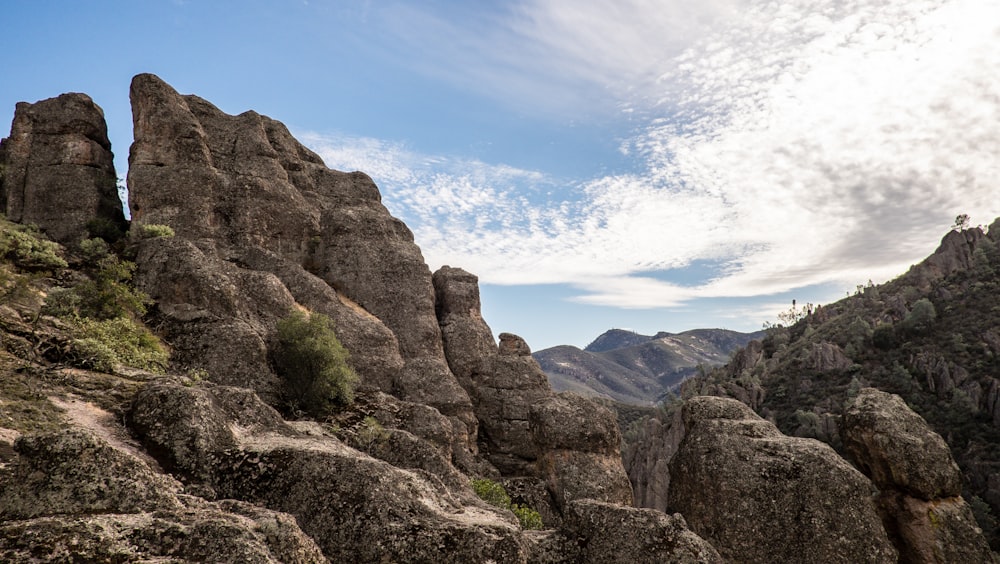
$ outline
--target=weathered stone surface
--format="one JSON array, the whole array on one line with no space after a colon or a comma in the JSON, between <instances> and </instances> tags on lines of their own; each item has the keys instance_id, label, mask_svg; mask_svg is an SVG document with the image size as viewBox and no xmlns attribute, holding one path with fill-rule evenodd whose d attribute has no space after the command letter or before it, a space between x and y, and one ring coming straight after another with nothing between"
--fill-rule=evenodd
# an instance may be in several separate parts
<instances>
[{"instance_id":1,"label":"weathered stone surface","mask_svg":"<svg viewBox=\"0 0 1000 564\"><path fill-rule=\"evenodd\" d=\"M909 495L929 500L960 495L962 487L961 473L946 442L927 425L926 421L910 409L901 397L871 388L864 388L846 408L841 423L841 435L845 449L858 466L881 489L893 489L905 492Z\"/></svg>"},{"instance_id":2,"label":"weathered stone surface","mask_svg":"<svg viewBox=\"0 0 1000 564\"><path fill-rule=\"evenodd\" d=\"M161 379L143 386L136 395L129 415L131 427L167 469L195 482L210 483L218 462L218 453L237 448L239 439L233 427L252 432L293 433L274 409L264 404L251 390L227 386L189 387Z\"/></svg>"},{"instance_id":3,"label":"weathered stone surface","mask_svg":"<svg viewBox=\"0 0 1000 564\"><path fill-rule=\"evenodd\" d=\"M828 447L817 440L785 437L774 425L760 418L747 406L733 399L698 396L687 401L682 411L686 434L670 465L671 478L667 511L682 513L692 530L713 545L725 560L745 562L809 561L814 562L896 562L896 552L886 534L872 500L875 491L871 482Z\"/></svg>"},{"instance_id":4,"label":"weathered stone surface","mask_svg":"<svg viewBox=\"0 0 1000 564\"><path fill-rule=\"evenodd\" d=\"M314 539L331 561L433 561L456 562L494 560L498 562L524 562L525 550L512 514L496 511L473 495L469 486L459 474L447 471L448 463L437 448L407 432L389 429L370 438L368 449L412 470L401 469L367 455L322 432L305 433L285 424L250 391L241 396L226 387L192 388L162 382L149 385L137 395L131 420L151 420L168 408L174 416L162 425L136 425L136 430L146 445L166 464L190 475L201 475L219 497L245 500L294 515L303 530ZM198 460L212 460L211 465L203 469ZM194 445L203 453L193 457Z\"/></svg>"},{"instance_id":5,"label":"weathered stone surface","mask_svg":"<svg viewBox=\"0 0 1000 564\"><path fill-rule=\"evenodd\" d=\"M991 550L977 523L970 507L961 496L927 501L891 490L880 494L879 504L887 526L899 549L901 562L932 563L939 564L965 562L997 563L996 555Z\"/></svg>"},{"instance_id":6,"label":"weathered stone surface","mask_svg":"<svg viewBox=\"0 0 1000 564\"><path fill-rule=\"evenodd\" d=\"M134 77L131 90L135 139L130 155L129 181L134 222L167 224L209 258L213 275L186 283L190 290L212 295L214 270L223 270L224 277L237 288L235 295L259 293L257 288L244 288L244 283L259 284L262 274L226 272L221 263L230 261L238 271L252 263L255 268L289 283L294 279L301 295L319 296L323 293L300 273L285 276L280 272L291 264L314 274L343 299L327 302L357 335L377 335L374 345L381 345L374 371L366 362L354 361L366 384L409 401L427 403L473 427L465 443L475 441L475 421L468 396L447 367L435 311L432 277L407 227L388 213L372 180L362 173L345 173L327 169L319 157L296 141L282 124L250 111L231 117L197 96L182 96L153 74ZM144 287L166 307L200 310L186 291L173 298L184 281L140 274ZM265 385L254 388L267 392L268 369L252 351L256 345L251 334L237 335L244 344L233 351L250 354L248 364L259 364L257 374L210 374L213 379L233 384L238 378L262 377ZM236 315L266 343L273 330L270 319L276 312L265 307L260 312L240 306ZM372 348L360 338L344 338L345 348L363 357ZM214 332L192 327L195 337L183 343L188 351ZM155 271L156 259L140 254L139 271ZM242 366L234 360L218 363L217 370L239 373ZM283 302L279 288L263 295ZM241 266L241 256L258 253ZM174 333L184 332L184 326L175 322ZM286 263L265 258L268 254L285 259ZM385 337L384 328L390 330L395 343ZM384 350L389 343L397 347L395 352Z\"/></svg>"},{"instance_id":7,"label":"weathered stone surface","mask_svg":"<svg viewBox=\"0 0 1000 564\"><path fill-rule=\"evenodd\" d=\"M530 356L531 352L530 348L524 340L524 339L516 335L509 333L501 333L499 337L500 342L499 347L499 354L506 356Z\"/></svg>"},{"instance_id":8,"label":"weathered stone surface","mask_svg":"<svg viewBox=\"0 0 1000 564\"><path fill-rule=\"evenodd\" d=\"M719 563L723 561L716 549L688 528L683 517L677 514L669 515L650 509L639 509L584 499L570 502L567 507L563 531L566 535L576 539L583 553L577 562L597 564L611 562L650 563L666 562L687 563Z\"/></svg>"},{"instance_id":9,"label":"weathered stone surface","mask_svg":"<svg viewBox=\"0 0 1000 564\"><path fill-rule=\"evenodd\" d=\"M301 531L292 516L233 501L214 503L180 493L180 483L154 471L140 459L113 446L92 432L74 429L49 434L22 436L16 443L17 456L12 468L0 469L0 560L7 562L65 561L82 562L114 561L122 562L164 557L194 561L216 560L222 555L236 562L326 562L318 546Z\"/></svg>"},{"instance_id":10,"label":"weathered stone surface","mask_svg":"<svg viewBox=\"0 0 1000 564\"><path fill-rule=\"evenodd\" d=\"M853 362L849 357L848 358L836 343L820 342L813 345L809 353L806 364L810 368L817 371L838 370L842 370L851 366Z\"/></svg>"},{"instance_id":11,"label":"weathered stone surface","mask_svg":"<svg viewBox=\"0 0 1000 564\"><path fill-rule=\"evenodd\" d=\"M931 256L913 267L904 276L907 281L921 288L929 289L932 282L939 280L955 272L968 269L971 265L973 254L980 241L986 237L982 230L974 228L970 229L949 231L943 238L939 246Z\"/></svg>"},{"instance_id":12,"label":"weathered stone surface","mask_svg":"<svg viewBox=\"0 0 1000 564\"><path fill-rule=\"evenodd\" d=\"M968 505L961 496L962 482L960 471L946 442L898 396L866 387L848 404L842 417L841 434L845 450L880 489L879 506L887 528L895 539L903 559L910 562L992 562L994 557Z\"/></svg>"},{"instance_id":13,"label":"weathered stone surface","mask_svg":"<svg viewBox=\"0 0 1000 564\"><path fill-rule=\"evenodd\" d=\"M74 244L87 235L86 223L99 218L111 221L124 231L127 226L117 191L113 156L102 109L84 94L72 93L30 104L24 102L17 104L10 137L0 141L0 205L7 218L15 222L36 224L52 239L63 244Z\"/></svg>"},{"instance_id":14,"label":"weathered stone surface","mask_svg":"<svg viewBox=\"0 0 1000 564\"><path fill-rule=\"evenodd\" d=\"M532 436L540 449L540 456L536 464L538 475L546 480L558 507L564 511L568 502L575 499L588 498L627 505L632 504L633 496L631 485L622 464L620 452L620 435L614 415L607 409L575 394L564 392L532 405L529 416Z\"/></svg>"},{"instance_id":15,"label":"weathered stone surface","mask_svg":"<svg viewBox=\"0 0 1000 564\"><path fill-rule=\"evenodd\" d=\"M486 359L497 355L497 346L490 329L481 315L481 304L477 277L461 269L444 266L433 274L433 283L435 288L437 315L442 334L447 361L452 371L466 390L473 396L474 392L470 379L473 373L479 371L481 363Z\"/></svg>"},{"instance_id":16,"label":"weathered stone surface","mask_svg":"<svg viewBox=\"0 0 1000 564\"><path fill-rule=\"evenodd\" d=\"M139 460L110 446L90 432L72 429L64 432L21 436L14 444L19 457L6 476L0 476L0 520L18 520L50 515L99 513L132 513L162 509L178 509L182 507L175 497L180 488L176 482L153 472Z\"/></svg>"}]
</instances>

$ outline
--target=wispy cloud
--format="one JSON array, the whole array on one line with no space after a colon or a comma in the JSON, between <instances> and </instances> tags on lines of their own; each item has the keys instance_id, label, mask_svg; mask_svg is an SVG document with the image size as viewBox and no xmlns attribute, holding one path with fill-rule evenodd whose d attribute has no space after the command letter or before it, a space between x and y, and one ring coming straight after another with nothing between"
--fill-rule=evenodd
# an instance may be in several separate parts
<instances>
[{"instance_id":1,"label":"wispy cloud","mask_svg":"<svg viewBox=\"0 0 1000 564\"><path fill-rule=\"evenodd\" d=\"M486 282L502 284L571 283L581 289L581 302L622 307L673 306L698 297L767 295L830 282L846 284L893 276L929 252L957 213L968 212L984 223L1000 213L1000 95L1000 2L984 0L814 2L596 2L568 8L561 1L520 2L489 35L450 30L477 64L475 81L492 84L515 77L525 85L590 83L636 86L611 88L616 107L636 109L648 124L622 147L636 162L635 172L597 178L568 180L502 165L425 155L385 141L308 136L307 142L333 167L366 170L382 187L387 206L410 224L432 268L447 263L473 270ZM714 275L694 285L671 283L669 273L706 260L720 265ZM540 77L548 71L559 79L545 84Z\"/></svg>"}]
</instances>

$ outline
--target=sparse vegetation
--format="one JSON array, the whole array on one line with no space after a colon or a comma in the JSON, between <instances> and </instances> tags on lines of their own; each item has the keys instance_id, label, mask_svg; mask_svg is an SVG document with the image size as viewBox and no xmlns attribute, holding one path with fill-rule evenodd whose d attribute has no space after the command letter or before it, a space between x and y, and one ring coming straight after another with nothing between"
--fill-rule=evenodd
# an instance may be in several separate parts
<instances>
[{"instance_id":1,"label":"sparse vegetation","mask_svg":"<svg viewBox=\"0 0 1000 564\"><path fill-rule=\"evenodd\" d=\"M473 478L472 487L477 496L495 507L512 511L518 519L522 529L542 529L544 525L540 515L535 509L519 504L513 503L509 495L501 484L486 478Z\"/></svg>"},{"instance_id":2,"label":"sparse vegetation","mask_svg":"<svg viewBox=\"0 0 1000 564\"><path fill-rule=\"evenodd\" d=\"M161 224L143 224L138 226L137 234L140 239L164 238L175 237L175 232L170 226Z\"/></svg>"},{"instance_id":3,"label":"sparse vegetation","mask_svg":"<svg viewBox=\"0 0 1000 564\"><path fill-rule=\"evenodd\" d=\"M347 362L348 354L336 336L332 320L325 315L314 313L308 315L297 310L277 324L277 343L272 356L277 373L283 380L286 403L291 411L302 411L314 417L323 417L330 414L335 407L352 404L357 375Z\"/></svg>"},{"instance_id":4,"label":"sparse vegetation","mask_svg":"<svg viewBox=\"0 0 1000 564\"><path fill-rule=\"evenodd\" d=\"M363 450L367 450L376 444L389 439L389 433L381 424L378 420L370 416L366 416L362 421L356 433L356 439Z\"/></svg>"},{"instance_id":5,"label":"sparse vegetation","mask_svg":"<svg viewBox=\"0 0 1000 564\"><path fill-rule=\"evenodd\" d=\"M19 268L29 271L48 271L67 267L67 263L59 254L59 244L48 240L32 225L18 225L3 219L0 222L0 257L9 261Z\"/></svg>"},{"instance_id":6,"label":"sparse vegetation","mask_svg":"<svg viewBox=\"0 0 1000 564\"><path fill-rule=\"evenodd\" d=\"M110 372L120 364L157 372L165 371L169 357L158 338L145 327L126 316L102 320L90 318L82 318L77 321L77 338L73 343L74 351L83 365L101 371Z\"/></svg>"}]
</instances>

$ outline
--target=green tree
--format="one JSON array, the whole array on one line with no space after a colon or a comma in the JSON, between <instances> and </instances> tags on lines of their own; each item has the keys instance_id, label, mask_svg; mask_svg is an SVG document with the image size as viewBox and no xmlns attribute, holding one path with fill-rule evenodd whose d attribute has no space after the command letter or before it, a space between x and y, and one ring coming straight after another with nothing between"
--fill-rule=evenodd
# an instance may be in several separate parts
<instances>
[{"instance_id":1,"label":"green tree","mask_svg":"<svg viewBox=\"0 0 1000 564\"><path fill-rule=\"evenodd\" d=\"M917 334L922 333L930 329L937 316L936 310L932 302L926 298L921 298L914 303L911 309L904 318L902 322L902 326L906 331Z\"/></svg>"},{"instance_id":2,"label":"green tree","mask_svg":"<svg viewBox=\"0 0 1000 564\"><path fill-rule=\"evenodd\" d=\"M314 313L308 315L296 310L277 324L277 344L272 355L276 371L283 380L285 399L292 410L300 410L315 417L327 416L337 405L347 405L353 402L353 393L358 377L347 361L349 354L335 335L333 321L325 315Z\"/></svg>"}]
</instances>

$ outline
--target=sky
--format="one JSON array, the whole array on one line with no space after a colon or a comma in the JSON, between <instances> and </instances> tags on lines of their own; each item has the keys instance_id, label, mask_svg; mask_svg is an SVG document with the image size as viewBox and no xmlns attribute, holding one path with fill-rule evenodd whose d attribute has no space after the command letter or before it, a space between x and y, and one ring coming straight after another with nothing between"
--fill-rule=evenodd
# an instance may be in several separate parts
<instances>
[{"instance_id":1,"label":"sky","mask_svg":"<svg viewBox=\"0 0 1000 564\"><path fill-rule=\"evenodd\" d=\"M889 281L932 252L961 212L987 226L1000 212L1000 0L716 0L302 1L224 0L68 1L3 0L0 4L0 135L7 135L16 101L32 102L72 91L88 93L105 111L119 175L125 177L132 128L127 89L132 76L146 71L233 114L252 109L283 122L332 169L366 171L379 186L386 208L410 227L431 271L448 264L479 275L484 317L495 333L516 332L536 351L563 343L583 347L607 329L622 328L645 334L710 327L754 332L792 304L835 302L863 283Z\"/></svg>"}]
</instances>

